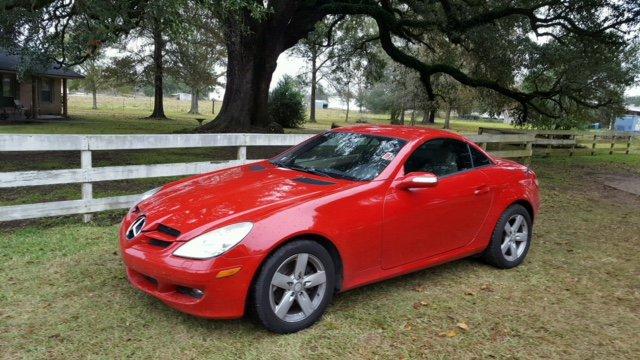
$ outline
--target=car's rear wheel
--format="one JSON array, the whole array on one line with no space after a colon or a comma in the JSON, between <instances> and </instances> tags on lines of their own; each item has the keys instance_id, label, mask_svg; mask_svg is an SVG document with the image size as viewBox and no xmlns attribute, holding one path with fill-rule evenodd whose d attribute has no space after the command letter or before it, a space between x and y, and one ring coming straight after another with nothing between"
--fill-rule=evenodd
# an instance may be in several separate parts
<instances>
[{"instance_id":1,"label":"car's rear wheel","mask_svg":"<svg viewBox=\"0 0 640 360\"><path fill-rule=\"evenodd\" d=\"M253 289L253 304L255 312L259 320L267 329L279 333L289 333L298 331L308 327L318 321L326 309L332 298L335 285L335 267L331 257L325 248L316 242L305 240L297 240L283 246L270 256L263 266L255 282Z\"/></svg>"},{"instance_id":2,"label":"car's rear wheel","mask_svg":"<svg viewBox=\"0 0 640 360\"><path fill-rule=\"evenodd\" d=\"M482 255L483 259L490 264L499 268L512 268L521 264L524 260L528 252L531 243L532 227L531 215L522 205L514 204L505 211L497 222L491 241L489 245Z\"/></svg>"}]
</instances>

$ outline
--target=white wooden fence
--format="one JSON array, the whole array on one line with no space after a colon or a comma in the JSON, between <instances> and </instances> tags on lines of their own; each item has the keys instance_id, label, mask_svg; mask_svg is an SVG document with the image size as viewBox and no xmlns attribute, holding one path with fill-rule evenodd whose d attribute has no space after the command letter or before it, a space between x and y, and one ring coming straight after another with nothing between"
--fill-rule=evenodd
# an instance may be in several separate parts
<instances>
[{"instance_id":1,"label":"white wooden fence","mask_svg":"<svg viewBox=\"0 0 640 360\"><path fill-rule=\"evenodd\" d=\"M0 171L2 166L2 152L55 151L81 151L81 167L73 169L0 172L0 187L7 188L63 184L80 183L82 196L80 200L57 201L22 205L0 206L0 221L7 221L75 214L84 214L84 221L91 221L91 213L109 210L129 208L139 199L140 195L131 195L100 198L93 198L93 182L145 178L192 175L239 165L258 160L247 160L247 146L290 146L295 145L313 136L305 134L182 134L178 135L0 135ZM92 167L92 151L182 148L197 148L199 147L237 147L237 156L236 160L142 165ZM517 149L493 151L495 156L528 159L532 156L532 145L535 135L523 134L481 134L468 137L485 148L491 143L519 145Z\"/></svg>"}]
</instances>

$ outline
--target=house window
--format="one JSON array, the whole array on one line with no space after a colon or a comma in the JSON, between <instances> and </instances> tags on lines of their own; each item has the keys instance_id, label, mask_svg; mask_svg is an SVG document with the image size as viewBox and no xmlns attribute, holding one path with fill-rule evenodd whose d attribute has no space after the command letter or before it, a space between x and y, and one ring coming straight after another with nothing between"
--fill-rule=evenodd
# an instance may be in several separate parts
<instances>
[{"instance_id":1,"label":"house window","mask_svg":"<svg viewBox=\"0 0 640 360\"><path fill-rule=\"evenodd\" d=\"M3 75L2 78L2 85L1 83L2 89L2 96L5 97L13 97L12 84L12 79L10 75Z\"/></svg>"},{"instance_id":2,"label":"house window","mask_svg":"<svg viewBox=\"0 0 640 360\"><path fill-rule=\"evenodd\" d=\"M41 102L53 102L53 80L51 79L43 79L42 81L41 96Z\"/></svg>"}]
</instances>

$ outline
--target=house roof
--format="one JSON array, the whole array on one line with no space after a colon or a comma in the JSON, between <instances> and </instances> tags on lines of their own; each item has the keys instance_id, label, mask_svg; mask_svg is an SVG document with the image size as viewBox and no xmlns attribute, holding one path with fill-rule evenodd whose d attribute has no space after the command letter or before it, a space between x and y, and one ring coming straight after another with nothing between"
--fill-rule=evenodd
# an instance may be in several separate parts
<instances>
[{"instance_id":1,"label":"house roof","mask_svg":"<svg viewBox=\"0 0 640 360\"><path fill-rule=\"evenodd\" d=\"M8 54L0 50L0 71L17 72L20 62L20 56ZM44 71L39 73L38 75L45 76L61 78L83 78L85 77L81 74L71 70L67 70L62 68L58 68L51 66Z\"/></svg>"}]
</instances>

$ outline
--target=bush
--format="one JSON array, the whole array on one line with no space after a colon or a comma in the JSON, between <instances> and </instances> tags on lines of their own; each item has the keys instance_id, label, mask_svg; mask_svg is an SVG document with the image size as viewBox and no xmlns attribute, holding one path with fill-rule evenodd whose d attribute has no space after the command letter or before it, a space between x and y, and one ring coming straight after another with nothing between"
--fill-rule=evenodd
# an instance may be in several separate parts
<instances>
[{"instance_id":1,"label":"bush","mask_svg":"<svg viewBox=\"0 0 640 360\"><path fill-rule=\"evenodd\" d=\"M299 83L293 78L287 75L282 78L271 92L269 96L269 115L272 121L277 123L286 128L295 128L300 126L305 120L305 96L300 89Z\"/></svg>"}]
</instances>

